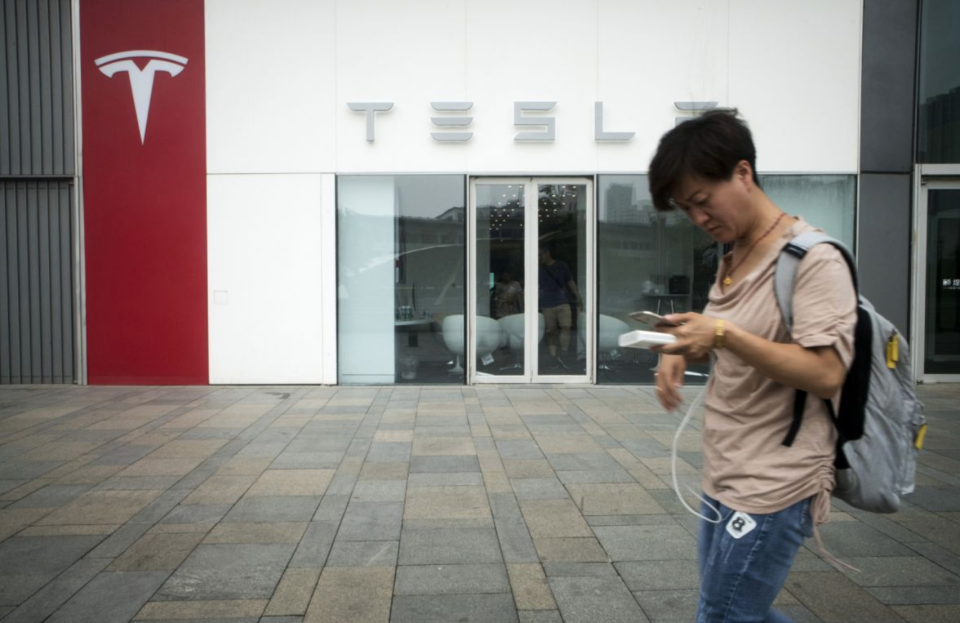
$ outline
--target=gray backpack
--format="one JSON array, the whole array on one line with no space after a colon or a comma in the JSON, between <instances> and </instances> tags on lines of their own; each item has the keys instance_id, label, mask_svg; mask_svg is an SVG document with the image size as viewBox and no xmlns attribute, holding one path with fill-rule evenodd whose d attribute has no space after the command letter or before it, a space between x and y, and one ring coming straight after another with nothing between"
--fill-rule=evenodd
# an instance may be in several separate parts
<instances>
[{"instance_id":1,"label":"gray backpack","mask_svg":"<svg viewBox=\"0 0 960 623\"><path fill-rule=\"evenodd\" d=\"M892 324L875 310L871 303L859 294L855 259L842 243L820 232L808 232L795 236L778 257L775 278L776 297L788 331L793 332L793 290L799 263L810 249L819 244L828 243L840 250L849 266L858 295L858 316L855 334L855 356L843 386L839 408L835 413L831 400L824 400L838 431L837 458L837 486L832 494L855 508L874 512L889 513L899 510L901 495L913 492L917 453L921 447L926 430L921 404L916 397L907 343ZM783 445L791 446L800 428L807 393L798 390L795 398L792 424Z\"/></svg>"}]
</instances>

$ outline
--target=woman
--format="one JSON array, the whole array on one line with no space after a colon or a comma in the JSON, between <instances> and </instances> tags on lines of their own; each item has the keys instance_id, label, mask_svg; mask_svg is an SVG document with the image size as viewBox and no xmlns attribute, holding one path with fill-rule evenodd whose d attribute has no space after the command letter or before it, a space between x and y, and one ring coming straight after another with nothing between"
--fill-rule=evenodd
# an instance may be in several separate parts
<instances>
[{"instance_id":1,"label":"woman","mask_svg":"<svg viewBox=\"0 0 960 623\"><path fill-rule=\"evenodd\" d=\"M789 448L782 444L790 426L795 392L799 389L824 399L836 400L852 360L856 296L850 272L839 251L829 245L816 245L801 262L794 288L794 330L788 334L775 299L774 272L779 251L797 234L815 229L801 219L787 215L763 193L755 173L756 154L750 131L734 110L716 110L679 125L663 136L649 169L649 185L656 209L679 209L716 241L734 247L722 260L704 313L672 314L667 319L681 326L666 329L678 338L674 344L657 348L661 355L656 388L660 402L669 410L678 408L686 365L716 359L706 393L703 432L703 516L714 521L701 520L698 548L701 585L697 622L781 622L790 620L772 607L804 538L827 519L834 482L835 431L823 400L807 400L800 434Z\"/></svg>"}]
</instances>

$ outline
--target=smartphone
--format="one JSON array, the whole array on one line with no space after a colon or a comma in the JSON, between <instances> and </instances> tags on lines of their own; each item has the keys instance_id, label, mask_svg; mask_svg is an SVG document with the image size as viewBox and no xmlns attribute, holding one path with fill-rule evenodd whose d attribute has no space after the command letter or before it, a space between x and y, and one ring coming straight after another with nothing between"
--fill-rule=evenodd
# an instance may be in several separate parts
<instances>
[{"instance_id":1,"label":"smartphone","mask_svg":"<svg viewBox=\"0 0 960 623\"><path fill-rule=\"evenodd\" d=\"M677 324L668 320L663 316L649 311L640 311L628 314L630 317L652 327L655 327L659 325L672 326L678 326Z\"/></svg>"}]
</instances>

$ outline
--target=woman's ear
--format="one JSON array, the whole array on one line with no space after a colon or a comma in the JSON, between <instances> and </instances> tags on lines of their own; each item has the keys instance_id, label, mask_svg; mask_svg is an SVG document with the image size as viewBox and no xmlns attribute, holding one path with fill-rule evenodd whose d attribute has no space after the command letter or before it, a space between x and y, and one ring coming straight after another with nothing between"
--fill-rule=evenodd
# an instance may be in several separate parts
<instances>
[{"instance_id":1,"label":"woman's ear","mask_svg":"<svg viewBox=\"0 0 960 623\"><path fill-rule=\"evenodd\" d=\"M746 185L748 189L753 186L753 171L751 166L747 160L740 160L735 167L735 175L737 179Z\"/></svg>"}]
</instances>

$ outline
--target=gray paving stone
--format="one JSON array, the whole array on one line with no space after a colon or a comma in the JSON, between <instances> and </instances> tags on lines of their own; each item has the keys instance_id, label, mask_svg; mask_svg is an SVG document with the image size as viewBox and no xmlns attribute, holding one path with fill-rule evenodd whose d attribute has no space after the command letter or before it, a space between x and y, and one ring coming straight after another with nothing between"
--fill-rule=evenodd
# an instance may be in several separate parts
<instances>
[{"instance_id":1,"label":"gray paving stone","mask_svg":"<svg viewBox=\"0 0 960 623\"><path fill-rule=\"evenodd\" d=\"M540 459L545 457L536 442L525 440L504 440L502 441L497 441L496 445L502 459Z\"/></svg>"},{"instance_id":2,"label":"gray paving stone","mask_svg":"<svg viewBox=\"0 0 960 623\"><path fill-rule=\"evenodd\" d=\"M614 565L630 591L652 591L686 589L697 589L699 585L699 578L696 560L659 560L646 562L618 562Z\"/></svg>"},{"instance_id":3,"label":"gray paving stone","mask_svg":"<svg viewBox=\"0 0 960 623\"><path fill-rule=\"evenodd\" d=\"M401 535L399 565L437 565L498 563L503 562L496 530L490 528L428 529L411 530L404 527Z\"/></svg>"},{"instance_id":4,"label":"gray paving stone","mask_svg":"<svg viewBox=\"0 0 960 623\"><path fill-rule=\"evenodd\" d=\"M960 575L960 556L957 555L933 543L911 543L909 547L926 558L936 563L955 574Z\"/></svg>"},{"instance_id":5,"label":"gray paving stone","mask_svg":"<svg viewBox=\"0 0 960 623\"><path fill-rule=\"evenodd\" d=\"M403 502L405 498L407 483L403 480L365 480L357 482L352 491L352 502Z\"/></svg>"},{"instance_id":6,"label":"gray paving stone","mask_svg":"<svg viewBox=\"0 0 960 623\"><path fill-rule=\"evenodd\" d=\"M604 470L556 471L558 479L564 484L618 483L631 483L636 481L626 470L620 469L606 469Z\"/></svg>"},{"instance_id":7,"label":"gray paving stone","mask_svg":"<svg viewBox=\"0 0 960 623\"><path fill-rule=\"evenodd\" d=\"M57 508L65 505L72 500L91 488L91 485L65 485L51 484L40 489L34 492L11 505L10 508Z\"/></svg>"},{"instance_id":8,"label":"gray paving stone","mask_svg":"<svg viewBox=\"0 0 960 623\"><path fill-rule=\"evenodd\" d=\"M450 473L418 473L410 474L408 481L411 488L422 487L451 486L481 486L484 484L481 472L452 472Z\"/></svg>"},{"instance_id":9,"label":"gray paving stone","mask_svg":"<svg viewBox=\"0 0 960 623\"><path fill-rule=\"evenodd\" d=\"M518 500L543 499L561 499L568 498L569 494L563 484L556 478L526 478L522 479L511 479L511 484Z\"/></svg>"},{"instance_id":10,"label":"gray paving stone","mask_svg":"<svg viewBox=\"0 0 960 623\"><path fill-rule=\"evenodd\" d=\"M885 556L911 556L910 549L876 530L862 523L846 521L847 522L831 522L820 527L820 532L825 548L834 556L841 558Z\"/></svg>"},{"instance_id":11,"label":"gray paving stone","mask_svg":"<svg viewBox=\"0 0 960 623\"><path fill-rule=\"evenodd\" d=\"M223 522L286 522L307 521L311 520L321 501L321 496L257 496L243 498L224 516Z\"/></svg>"},{"instance_id":12,"label":"gray paving stone","mask_svg":"<svg viewBox=\"0 0 960 623\"><path fill-rule=\"evenodd\" d=\"M202 464L201 466L193 470L177 482L172 488L175 490L186 490L189 492L198 487L211 476L215 473L217 468L211 465Z\"/></svg>"},{"instance_id":13,"label":"gray paving stone","mask_svg":"<svg viewBox=\"0 0 960 623\"><path fill-rule=\"evenodd\" d=\"M638 458L665 458L670 456L670 449L654 439L642 439L640 440L632 439L621 441L621 445Z\"/></svg>"},{"instance_id":14,"label":"gray paving stone","mask_svg":"<svg viewBox=\"0 0 960 623\"><path fill-rule=\"evenodd\" d=\"M373 442L366 456L366 461L371 462L408 462L411 458L411 443L389 442Z\"/></svg>"},{"instance_id":15,"label":"gray paving stone","mask_svg":"<svg viewBox=\"0 0 960 623\"><path fill-rule=\"evenodd\" d=\"M504 559L508 563L539 562L539 558L527 526L522 517L495 518L497 533Z\"/></svg>"},{"instance_id":16,"label":"gray paving stone","mask_svg":"<svg viewBox=\"0 0 960 623\"><path fill-rule=\"evenodd\" d=\"M139 524L133 524L127 523L111 535L92 551L88 555L88 557L95 558L113 558L117 557L121 554L151 528L150 524L143 523Z\"/></svg>"},{"instance_id":17,"label":"gray paving stone","mask_svg":"<svg viewBox=\"0 0 960 623\"><path fill-rule=\"evenodd\" d=\"M682 560L696 559L696 541L686 530L678 526L664 525L649 525L647 526L623 526L597 527L593 529L601 545L613 561Z\"/></svg>"},{"instance_id":18,"label":"gray paving stone","mask_svg":"<svg viewBox=\"0 0 960 623\"><path fill-rule=\"evenodd\" d=\"M295 545L233 544L200 544L165 583L155 597L155 601L192 600L269 599L295 549Z\"/></svg>"},{"instance_id":19,"label":"gray paving stone","mask_svg":"<svg viewBox=\"0 0 960 623\"><path fill-rule=\"evenodd\" d=\"M196 505L178 506L171 510L159 523L164 524L218 522L230 511L233 505L225 504L223 505Z\"/></svg>"},{"instance_id":20,"label":"gray paving stone","mask_svg":"<svg viewBox=\"0 0 960 623\"><path fill-rule=\"evenodd\" d=\"M892 586L870 587L866 589L870 594L883 603L889 605L953 604L960 604L960 589L954 584L941 586Z\"/></svg>"},{"instance_id":21,"label":"gray paving stone","mask_svg":"<svg viewBox=\"0 0 960 623\"><path fill-rule=\"evenodd\" d=\"M8 480L0 480L0 494L2 494L12 490L30 481L25 479L15 480Z\"/></svg>"},{"instance_id":22,"label":"gray paving stone","mask_svg":"<svg viewBox=\"0 0 960 623\"><path fill-rule=\"evenodd\" d=\"M519 417L525 425L532 430L537 430L548 427L570 427L570 432L582 434L583 430L572 417L565 414L524 414Z\"/></svg>"},{"instance_id":23,"label":"gray paving stone","mask_svg":"<svg viewBox=\"0 0 960 623\"><path fill-rule=\"evenodd\" d=\"M622 468L613 457L606 453L594 453L567 453L563 454L553 453L546 454L546 457L552 467L557 471L594 471L617 470Z\"/></svg>"},{"instance_id":24,"label":"gray paving stone","mask_svg":"<svg viewBox=\"0 0 960 623\"><path fill-rule=\"evenodd\" d=\"M917 556L908 557L880 557L864 558L852 557L843 560L848 564L860 570L857 571L844 570L845 575L860 586L871 587L886 586L924 586L953 585L960 600L960 577L944 569L940 566L924 558Z\"/></svg>"},{"instance_id":25,"label":"gray paving stone","mask_svg":"<svg viewBox=\"0 0 960 623\"><path fill-rule=\"evenodd\" d=\"M586 577L603 578L618 577L618 572L612 563L544 563L543 567L546 575L549 577Z\"/></svg>"},{"instance_id":26,"label":"gray paving stone","mask_svg":"<svg viewBox=\"0 0 960 623\"><path fill-rule=\"evenodd\" d=\"M145 445L141 446L131 445L125 445L108 453L93 461L90 465L130 465L143 458L155 450L159 446L155 445Z\"/></svg>"},{"instance_id":27,"label":"gray paving stone","mask_svg":"<svg viewBox=\"0 0 960 623\"><path fill-rule=\"evenodd\" d=\"M313 521L308 526L294 554L289 566L293 568L316 567L321 567L325 564L340 524L335 521Z\"/></svg>"},{"instance_id":28,"label":"gray paving stone","mask_svg":"<svg viewBox=\"0 0 960 623\"><path fill-rule=\"evenodd\" d=\"M923 537L902 526L880 514L872 513L861 511L855 511L850 514L861 522L866 524L884 534L903 544L910 543L922 543L927 541Z\"/></svg>"},{"instance_id":29,"label":"gray paving stone","mask_svg":"<svg viewBox=\"0 0 960 623\"><path fill-rule=\"evenodd\" d=\"M179 436L178 439L195 439L199 440L220 439L233 439L244 430L240 428L195 428L186 431ZM247 441L243 441L241 447L246 445Z\"/></svg>"},{"instance_id":30,"label":"gray paving stone","mask_svg":"<svg viewBox=\"0 0 960 623\"><path fill-rule=\"evenodd\" d=\"M0 605L19 605L62 572L68 568L103 540L104 536L59 536L55 537L24 537L7 539L0 544Z\"/></svg>"},{"instance_id":31,"label":"gray paving stone","mask_svg":"<svg viewBox=\"0 0 960 623\"><path fill-rule=\"evenodd\" d=\"M299 453L283 452L277 456L270 465L270 469L332 469L337 467L340 463L344 454L343 452L325 452Z\"/></svg>"},{"instance_id":32,"label":"gray paving stone","mask_svg":"<svg viewBox=\"0 0 960 623\"><path fill-rule=\"evenodd\" d=\"M337 537L337 541L398 541L400 537L404 508L403 502L362 502L353 501L349 505L343 518Z\"/></svg>"},{"instance_id":33,"label":"gray paving stone","mask_svg":"<svg viewBox=\"0 0 960 623\"><path fill-rule=\"evenodd\" d=\"M584 517L588 524L595 527L612 526L651 525L678 525L678 519L670 515L589 515Z\"/></svg>"},{"instance_id":34,"label":"gray paving stone","mask_svg":"<svg viewBox=\"0 0 960 623\"><path fill-rule=\"evenodd\" d=\"M489 502L494 518L516 518L522 516L519 505L515 496L511 493L495 493L489 495Z\"/></svg>"},{"instance_id":35,"label":"gray paving stone","mask_svg":"<svg viewBox=\"0 0 960 623\"><path fill-rule=\"evenodd\" d=\"M4 619L4 623L36 623L42 621L68 600L110 563L111 559L94 559L89 558L79 560L23 603Z\"/></svg>"},{"instance_id":36,"label":"gray paving stone","mask_svg":"<svg viewBox=\"0 0 960 623\"><path fill-rule=\"evenodd\" d=\"M336 540L334 543L326 562L327 567L357 567L380 566L397 566L398 546L397 541L346 541Z\"/></svg>"},{"instance_id":37,"label":"gray paving stone","mask_svg":"<svg viewBox=\"0 0 960 623\"><path fill-rule=\"evenodd\" d=\"M410 473L435 473L480 472L480 464L477 456L468 455L450 455L448 456L415 456L410 459Z\"/></svg>"},{"instance_id":38,"label":"gray paving stone","mask_svg":"<svg viewBox=\"0 0 960 623\"><path fill-rule=\"evenodd\" d=\"M788 617L795 623L825 623L804 606L797 604L791 604L789 605L783 605L776 608L779 612Z\"/></svg>"},{"instance_id":39,"label":"gray paving stone","mask_svg":"<svg viewBox=\"0 0 960 623\"><path fill-rule=\"evenodd\" d=\"M447 623L454 621L461 623L514 623L519 621L512 594L488 594L484 595L399 595L394 597L390 623Z\"/></svg>"},{"instance_id":40,"label":"gray paving stone","mask_svg":"<svg viewBox=\"0 0 960 623\"><path fill-rule=\"evenodd\" d=\"M686 590L664 590L638 591L633 593L642 610L652 623L687 623L696 620L699 591L688 589Z\"/></svg>"},{"instance_id":41,"label":"gray paving stone","mask_svg":"<svg viewBox=\"0 0 960 623\"><path fill-rule=\"evenodd\" d=\"M63 461L9 461L4 463L0 463L0 479L7 480L31 480L37 478L58 467L64 463Z\"/></svg>"},{"instance_id":42,"label":"gray paving stone","mask_svg":"<svg viewBox=\"0 0 960 623\"><path fill-rule=\"evenodd\" d=\"M339 495L331 495L329 494L324 496L313 517L313 521L334 521L338 522L341 520L350 500L350 495L343 494Z\"/></svg>"},{"instance_id":43,"label":"gray paving stone","mask_svg":"<svg viewBox=\"0 0 960 623\"><path fill-rule=\"evenodd\" d=\"M960 490L955 488L941 487L933 487L917 486L914 491L908 498L912 504L933 512L949 512L960 511Z\"/></svg>"},{"instance_id":44,"label":"gray paving stone","mask_svg":"<svg viewBox=\"0 0 960 623\"><path fill-rule=\"evenodd\" d=\"M565 577L549 577L548 582L565 623L593 623L601 620L607 623L645 623L649 621L631 594L619 578Z\"/></svg>"},{"instance_id":45,"label":"gray paving stone","mask_svg":"<svg viewBox=\"0 0 960 623\"><path fill-rule=\"evenodd\" d=\"M326 495L350 495L353 493L359 477L355 474L337 473L332 479L325 492Z\"/></svg>"},{"instance_id":46,"label":"gray paving stone","mask_svg":"<svg viewBox=\"0 0 960 623\"><path fill-rule=\"evenodd\" d=\"M519 611L519 619L520 623L564 623L558 610L545 610L541 611Z\"/></svg>"},{"instance_id":47,"label":"gray paving stone","mask_svg":"<svg viewBox=\"0 0 960 623\"><path fill-rule=\"evenodd\" d=\"M484 594L489 593L510 593L510 585L504 564L475 564L473 565L448 565L402 566L398 567L394 595Z\"/></svg>"},{"instance_id":48,"label":"gray paving stone","mask_svg":"<svg viewBox=\"0 0 960 623\"><path fill-rule=\"evenodd\" d=\"M174 486L181 478L180 476L159 476L125 477L115 476L92 488L95 490L165 490Z\"/></svg>"},{"instance_id":49,"label":"gray paving stone","mask_svg":"<svg viewBox=\"0 0 960 623\"><path fill-rule=\"evenodd\" d=\"M48 623L128 623L167 578L169 571L147 571L140 572L100 573L81 590L61 607L48 619Z\"/></svg>"},{"instance_id":50,"label":"gray paving stone","mask_svg":"<svg viewBox=\"0 0 960 623\"><path fill-rule=\"evenodd\" d=\"M146 523L152 525L156 523L162 519L176 507L191 492L188 490L170 490L163 493L131 519L129 523Z\"/></svg>"},{"instance_id":51,"label":"gray paving stone","mask_svg":"<svg viewBox=\"0 0 960 623\"><path fill-rule=\"evenodd\" d=\"M902 623L902 618L867 592L842 575L835 572L805 573L792 574L788 577L785 588L816 616L826 623Z\"/></svg>"}]
</instances>

